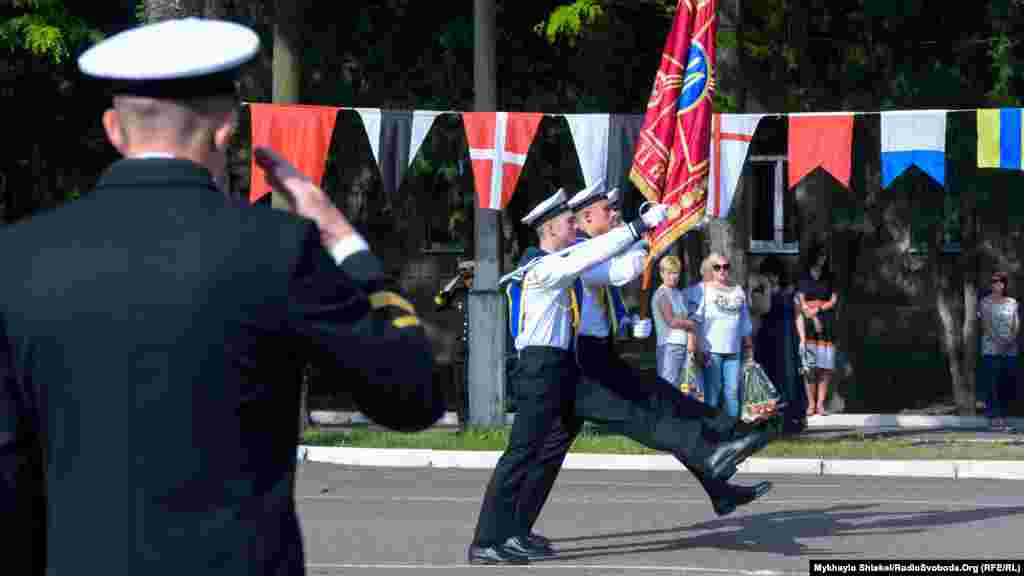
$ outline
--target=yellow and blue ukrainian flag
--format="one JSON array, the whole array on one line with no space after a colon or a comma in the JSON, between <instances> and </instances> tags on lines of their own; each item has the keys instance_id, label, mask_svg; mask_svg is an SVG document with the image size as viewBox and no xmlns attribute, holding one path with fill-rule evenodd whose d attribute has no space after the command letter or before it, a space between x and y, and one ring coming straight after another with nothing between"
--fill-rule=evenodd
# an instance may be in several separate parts
<instances>
[{"instance_id":1,"label":"yellow and blue ukrainian flag","mask_svg":"<svg viewBox=\"0 0 1024 576\"><path fill-rule=\"evenodd\" d=\"M978 109L977 114L977 123L978 145L977 153L978 167L987 168L1024 169L1024 158L1022 158L1022 130L1024 126L1021 116L1022 108L1004 108L1002 109Z\"/></svg>"}]
</instances>

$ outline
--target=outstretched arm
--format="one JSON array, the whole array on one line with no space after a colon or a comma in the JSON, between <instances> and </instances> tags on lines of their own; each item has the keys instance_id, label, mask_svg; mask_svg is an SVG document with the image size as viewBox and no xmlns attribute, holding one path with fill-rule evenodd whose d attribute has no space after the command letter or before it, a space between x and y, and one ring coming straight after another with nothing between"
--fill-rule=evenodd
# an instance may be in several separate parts
<instances>
[{"instance_id":1,"label":"outstretched arm","mask_svg":"<svg viewBox=\"0 0 1024 576\"><path fill-rule=\"evenodd\" d=\"M524 283L533 286L554 289L566 288L585 271L617 254L641 238L642 234L648 229L648 224L641 217L632 222L618 227L603 235L575 245L567 255L550 255L542 257L536 265L527 272Z\"/></svg>"},{"instance_id":2,"label":"outstretched arm","mask_svg":"<svg viewBox=\"0 0 1024 576\"><path fill-rule=\"evenodd\" d=\"M643 273L648 253L644 242L639 242L628 250L584 271L582 277L585 284L601 286L605 285L624 286L638 277Z\"/></svg>"}]
</instances>

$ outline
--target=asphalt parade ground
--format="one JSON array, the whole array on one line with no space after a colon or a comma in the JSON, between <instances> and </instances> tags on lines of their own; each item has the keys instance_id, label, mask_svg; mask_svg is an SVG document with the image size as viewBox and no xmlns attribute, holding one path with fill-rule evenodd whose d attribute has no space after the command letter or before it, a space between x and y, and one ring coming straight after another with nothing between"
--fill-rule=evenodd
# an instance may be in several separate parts
<instances>
[{"instance_id":1,"label":"asphalt parade ground","mask_svg":"<svg viewBox=\"0 0 1024 576\"><path fill-rule=\"evenodd\" d=\"M298 466L296 499L304 536L308 574L374 576L417 574L499 575L524 574L578 575L651 574L770 576L808 574L809 560L890 559L1009 559L1021 557L1021 535L1024 531L1024 484L1017 480L737 474L736 482L774 481L774 491L727 517L717 518L699 486L685 470L563 470L536 529L549 538L560 553L558 559L513 567L473 566L465 563L489 469L345 466L307 461Z\"/></svg>"}]
</instances>

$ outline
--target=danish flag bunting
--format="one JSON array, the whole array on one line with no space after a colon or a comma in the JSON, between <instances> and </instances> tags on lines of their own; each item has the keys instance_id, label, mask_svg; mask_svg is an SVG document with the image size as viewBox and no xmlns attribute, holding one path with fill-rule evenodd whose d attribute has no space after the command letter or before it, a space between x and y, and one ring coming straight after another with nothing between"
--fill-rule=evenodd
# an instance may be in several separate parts
<instances>
[{"instance_id":1,"label":"danish flag bunting","mask_svg":"<svg viewBox=\"0 0 1024 576\"><path fill-rule=\"evenodd\" d=\"M502 210L511 198L526 159L528 151L543 115L539 113L474 112L462 114L480 209Z\"/></svg>"}]
</instances>

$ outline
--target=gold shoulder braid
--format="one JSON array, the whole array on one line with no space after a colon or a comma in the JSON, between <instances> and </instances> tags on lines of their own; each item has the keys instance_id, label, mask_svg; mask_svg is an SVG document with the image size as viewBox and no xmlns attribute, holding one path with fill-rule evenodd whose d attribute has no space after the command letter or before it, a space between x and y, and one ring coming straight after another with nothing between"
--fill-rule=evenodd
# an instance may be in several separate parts
<instances>
[{"instance_id":1,"label":"gold shoulder braid","mask_svg":"<svg viewBox=\"0 0 1024 576\"><path fill-rule=\"evenodd\" d=\"M420 321L413 306L403 297L393 292L387 291L379 291L369 295L369 302L372 309L392 308L405 313L396 317L392 320L392 324L397 328L403 328L420 325Z\"/></svg>"}]
</instances>

